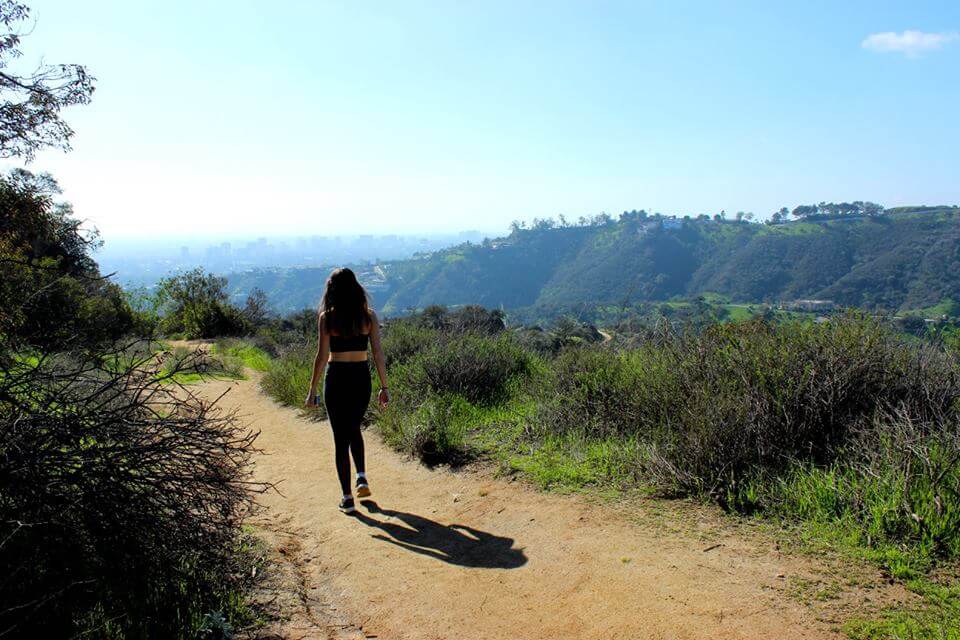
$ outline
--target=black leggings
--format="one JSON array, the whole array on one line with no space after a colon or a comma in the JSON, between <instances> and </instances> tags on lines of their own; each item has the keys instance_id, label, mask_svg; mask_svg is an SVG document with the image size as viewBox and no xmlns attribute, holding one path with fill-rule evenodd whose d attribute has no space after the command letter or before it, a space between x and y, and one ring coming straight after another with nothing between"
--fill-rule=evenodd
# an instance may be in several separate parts
<instances>
[{"instance_id":1,"label":"black leggings","mask_svg":"<svg viewBox=\"0 0 960 640\"><path fill-rule=\"evenodd\" d=\"M347 495L351 493L350 456L351 451L358 474L365 471L363 438L360 427L369 402L371 391L370 370L366 361L358 362L333 361L327 365L324 383L324 402L333 432L335 445L335 463L343 494Z\"/></svg>"}]
</instances>

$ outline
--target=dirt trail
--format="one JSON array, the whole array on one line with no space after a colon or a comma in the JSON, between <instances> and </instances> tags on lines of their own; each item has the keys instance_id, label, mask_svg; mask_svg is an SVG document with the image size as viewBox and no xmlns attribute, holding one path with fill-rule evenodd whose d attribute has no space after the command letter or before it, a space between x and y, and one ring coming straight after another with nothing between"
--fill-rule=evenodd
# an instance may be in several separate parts
<instances>
[{"instance_id":1,"label":"dirt trail","mask_svg":"<svg viewBox=\"0 0 960 640\"><path fill-rule=\"evenodd\" d=\"M682 523L677 527L636 522L637 510L593 503L588 497L539 493L518 482L495 479L484 473L429 470L388 450L372 432L367 432L368 471L376 505L361 506L356 517L343 516L336 509L339 493L332 462L332 440L328 425L301 419L295 410L281 407L260 392L257 376L241 382L207 382L201 392L210 396L232 387L222 402L225 408L235 408L262 433L258 443L267 452L256 461L256 476L277 483L283 495L271 494L261 499L267 508L254 523L287 561L286 592L277 595L289 620L276 626L267 637L304 638L469 639L664 638L743 639L837 638L810 610L784 594L785 577L804 573L803 561L780 557L774 549L710 523Z\"/></svg>"}]
</instances>

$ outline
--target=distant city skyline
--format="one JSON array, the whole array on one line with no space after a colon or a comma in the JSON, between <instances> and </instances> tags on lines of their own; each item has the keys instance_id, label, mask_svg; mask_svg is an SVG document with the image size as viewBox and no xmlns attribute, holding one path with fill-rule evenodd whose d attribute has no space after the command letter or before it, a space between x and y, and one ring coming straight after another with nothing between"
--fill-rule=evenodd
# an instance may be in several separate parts
<instances>
[{"instance_id":1,"label":"distant city skyline","mask_svg":"<svg viewBox=\"0 0 960 640\"><path fill-rule=\"evenodd\" d=\"M159 238L195 234L223 237L479 230L505 233L510 221L639 209L676 215L748 211L763 219L781 207L819 201L872 200L887 206L960 203L960 127L956 127L956 105L960 103L960 4L954 1L811 3L496 2L314 3L194 2L175 0L162 6L116 1L31 0L35 24L23 38L24 63L84 63L98 80L92 104L64 112L76 132L72 154L43 152L29 168L54 174L79 216L100 229L107 243L123 237Z\"/></svg>"},{"instance_id":2,"label":"distant city skyline","mask_svg":"<svg viewBox=\"0 0 960 640\"><path fill-rule=\"evenodd\" d=\"M114 275L117 281L126 286L148 286L169 275L198 267L222 275L254 269L277 269L361 264L407 258L422 252L429 252L466 242L481 242L486 235L478 231L464 231L459 233L407 234L372 234L325 236L317 235L293 237L287 236L181 238L151 239L142 238L116 239L106 243L95 255L103 271Z\"/></svg>"}]
</instances>

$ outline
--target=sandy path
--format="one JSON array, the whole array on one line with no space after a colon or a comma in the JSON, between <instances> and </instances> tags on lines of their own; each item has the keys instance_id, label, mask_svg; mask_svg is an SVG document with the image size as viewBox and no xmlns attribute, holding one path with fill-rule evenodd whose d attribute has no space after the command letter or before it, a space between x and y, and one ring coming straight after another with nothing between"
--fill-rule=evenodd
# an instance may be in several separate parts
<instances>
[{"instance_id":1,"label":"sandy path","mask_svg":"<svg viewBox=\"0 0 960 640\"><path fill-rule=\"evenodd\" d=\"M618 510L583 497L539 493L517 482L494 479L483 473L430 470L400 457L367 431L368 471L377 507L361 508L358 517L343 516L336 509L339 493L332 462L332 438L327 424L301 419L295 410L280 407L260 392L256 377L241 382L207 382L201 393L213 394L232 387L221 404L236 409L262 433L258 443L267 453L256 461L256 476L277 483L283 495L271 494L261 499L267 509L254 524L296 565L298 597L307 610L272 631L284 638L373 637L392 639L718 638L771 639L836 637L812 612L783 594L784 577L805 571L801 561L780 558L770 546L744 539L713 524L706 539L687 523L674 528L631 521L637 510Z\"/></svg>"}]
</instances>

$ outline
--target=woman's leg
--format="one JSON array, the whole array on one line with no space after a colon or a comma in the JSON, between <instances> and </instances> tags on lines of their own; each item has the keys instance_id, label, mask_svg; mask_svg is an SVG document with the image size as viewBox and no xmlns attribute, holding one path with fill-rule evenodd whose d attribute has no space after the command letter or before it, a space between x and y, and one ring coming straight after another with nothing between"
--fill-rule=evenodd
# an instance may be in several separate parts
<instances>
[{"instance_id":1,"label":"woman's leg","mask_svg":"<svg viewBox=\"0 0 960 640\"><path fill-rule=\"evenodd\" d=\"M352 454L357 473L365 473L364 444L361 427L359 423L353 425L349 447ZM349 467L348 472L349 475Z\"/></svg>"},{"instance_id":2,"label":"woman's leg","mask_svg":"<svg viewBox=\"0 0 960 640\"><path fill-rule=\"evenodd\" d=\"M335 464L338 477L342 491L342 496L352 495L351 488L350 450L352 440L349 428L345 428L342 424L336 424L331 418L331 424L333 429L335 448Z\"/></svg>"},{"instance_id":3,"label":"woman's leg","mask_svg":"<svg viewBox=\"0 0 960 640\"><path fill-rule=\"evenodd\" d=\"M334 446L335 465L343 496L351 495L350 444L352 440L350 414L344 405L344 385L350 381L344 378L345 373L340 366L328 365L326 371L324 379L324 401L334 438Z\"/></svg>"},{"instance_id":4,"label":"woman's leg","mask_svg":"<svg viewBox=\"0 0 960 640\"><path fill-rule=\"evenodd\" d=\"M356 367L354 384L351 389L351 403L352 417L350 446L355 466L358 473L365 473L364 443L361 426L369 401L371 391L370 374L365 362L362 366Z\"/></svg>"}]
</instances>

